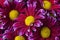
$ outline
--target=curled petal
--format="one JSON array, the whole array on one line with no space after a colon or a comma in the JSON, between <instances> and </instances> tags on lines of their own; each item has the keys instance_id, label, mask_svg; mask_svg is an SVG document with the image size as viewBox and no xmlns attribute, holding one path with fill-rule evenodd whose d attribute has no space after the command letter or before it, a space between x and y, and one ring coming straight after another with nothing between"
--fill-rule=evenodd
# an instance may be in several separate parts
<instances>
[{"instance_id":1,"label":"curled petal","mask_svg":"<svg viewBox=\"0 0 60 40\"><path fill-rule=\"evenodd\" d=\"M36 27L40 27L44 24L39 20L36 20L36 23L33 25Z\"/></svg>"}]
</instances>

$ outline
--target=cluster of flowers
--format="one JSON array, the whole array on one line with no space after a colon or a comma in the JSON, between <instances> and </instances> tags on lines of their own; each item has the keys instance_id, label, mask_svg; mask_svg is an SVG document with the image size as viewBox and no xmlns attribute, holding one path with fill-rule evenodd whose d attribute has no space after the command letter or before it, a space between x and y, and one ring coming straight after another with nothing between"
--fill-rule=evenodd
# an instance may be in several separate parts
<instances>
[{"instance_id":1,"label":"cluster of flowers","mask_svg":"<svg viewBox=\"0 0 60 40\"><path fill-rule=\"evenodd\" d=\"M3 0L5 1L1 0L0 3L0 40L60 40L60 0Z\"/></svg>"}]
</instances>

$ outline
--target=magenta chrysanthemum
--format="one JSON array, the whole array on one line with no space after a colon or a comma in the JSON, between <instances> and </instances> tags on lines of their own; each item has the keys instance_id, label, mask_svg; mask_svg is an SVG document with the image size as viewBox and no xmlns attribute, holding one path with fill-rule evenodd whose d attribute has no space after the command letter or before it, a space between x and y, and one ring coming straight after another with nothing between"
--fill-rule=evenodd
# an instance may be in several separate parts
<instances>
[{"instance_id":1,"label":"magenta chrysanthemum","mask_svg":"<svg viewBox=\"0 0 60 40\"><path fill-rule=\"evenodd\" d=\"M59 4L60 1L58 0L37 0L38 4L37 2L37 7L42 9L45 10L47 16L50 17L51 17L57 20L57 21L60 20L60 15L59 17L60 13L59 15L60 11L60 2ZM39 7L39 5L40 5L40 6Z\"/></svg>"},{"instance_id":2,"label":"magenta chrysanthemum","mask_svg":"<svg viewBox=\"0 0 60 40\"><path fill-rule=\"evenodd\" d=\"M59 40L60 38L60 31L59 33L60 29L59 22L55 23L56 22L54 18L50 17L46 17L46 19L42 20L44 25L40 28L38 28L38 31L33 34L35 35L31 38L34 40ZM50 31L50 32L49 33L49 31ZM48 33L48 34L47 35L47 33Z\"/></svg>"},{"instance_id":3,"label":"magenta chrysanthemum","mask_svg":"<svg viewBox=\"0 0 60 40\"><path fill-rule=\"evenodd\" d=\"M34 3L32 5L28 0L27 5L27 9L26 7L23 14L22 12L16 20L18 22L14 23L13 27L15 31L18 31L16 32L20 35L24 35L25 34L27 36L33 36L33 31L38 31L36 30L38 26L39 27L40 27L44 24L40 21L40 19L44 19L45 18L43 14L38 12L41 10L37 11L36 11L35 7L36 9L36 2L32 2Z\"/></svg>"},{"instance_id":4,"label":"magenta chrysanthemum","mask_svg":"<svg viewBox=\"0 0 60 40\"><path fill-rule=\"evenodd\" d=\"M5 30L9 29L10 30L11 29L14 22L16 22L15 20L19 15L22 12L23 7L24 7L25 3L22 0L20 1L20 0L6 0L2 3L3 5L0 5L0 29L1 31L0 31L0 34L2 34L1 36L5 36L3 34L5 34ZM7 33L7 34L9 34ZM12 39L10 38L10 39ZM8 35L9 36L9 35ZM1 37L2 38L2 37ZM4 38L3 38L4 39ZM9 40L9 39L8 40Z\"/></svg>"},{"instance_id":5,"label":"magenta chrysanthemum","mask_svg":"<svg viewBox=\"0 0 60 40\"><path fill-rule=\"evenodd\" d=\"M24 7L24 2L22 0L22 3L18 1L14 0L15 1L11 0L13 1L5 0L3 4L0 8L0 29L6 29L9 25L11 27L15 20L18 16L22 10L23 5Z\"/></svg>"},{"instance_id":6,"label":"magenta chrysanthemum","mask_svg":"<svg viewBox=\"0 0 60 40\"><path fill-rule=\"evenodd\" d=\"M60 40L60 31L59 33L60 29L60 2L59 4L60 0L3 0L1 1L0 2L0 40Z\"/></svg>"}]
</instances>

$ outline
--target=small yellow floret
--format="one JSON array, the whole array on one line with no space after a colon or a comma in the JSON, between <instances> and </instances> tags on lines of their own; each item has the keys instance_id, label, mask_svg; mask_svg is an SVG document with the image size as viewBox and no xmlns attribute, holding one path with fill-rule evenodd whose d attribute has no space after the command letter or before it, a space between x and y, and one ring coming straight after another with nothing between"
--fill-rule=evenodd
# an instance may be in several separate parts
<instances>
[{"instance_id":1,"label":"small yellow floret","mask_svg":"<svg viewBox=\"0 0 60 40\"><path fill-rule=\"evenodd\" d=\"M18 16L19 14L17 10L11 10L9 14L9 18L12 20L15 20Z\"/></svg>"},{"instance_id":2,"label":"small yellow floret","mask_svg":"<svg viewBox=\"0 0 60 40\"><path fill-rule=\"evenodd\" d=\"M33 23L34 23L34 19L35 20L33 16L28 16L27 18L26 16L25 23L28 27L29 26Z\"/></svg>"},{"instance_id":3,"label":"small yellow floret","mask_svg":"<svg viewBox=\"0 0 60 40\"><path fill-rule=\"evenodd\" d=\"M43 8L46 9L50 9L51 7L51 2L50 2L46 0L47 1L43 1Z\"/></svg>"},{"instance_id":4,"label":"small yellow floret","mask_svg":"<svg viewBox=\"0 0 60 40\"><path fill-rule=\"evenodd\" d=\"M43 27L41 30L41 34L42 38L48 38L50 35L50 29L47 27Z\"/></svg>"},{"instance_id":5,"label":"small yellow floret","mask_svg":"<svg viewBox=\"0 0 60 40\"><path fill-rule=\"evenodd\" d=\"M16 35L15 40L24 40L26 39L22 36L17 36Z\"/></svg>"}]
</instances>

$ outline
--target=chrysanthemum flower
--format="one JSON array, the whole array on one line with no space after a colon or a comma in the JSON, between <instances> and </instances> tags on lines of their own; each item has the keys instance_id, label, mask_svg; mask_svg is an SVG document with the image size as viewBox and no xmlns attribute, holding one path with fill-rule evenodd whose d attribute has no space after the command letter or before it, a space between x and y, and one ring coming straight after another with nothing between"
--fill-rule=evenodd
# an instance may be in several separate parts
<instances>
[{"instance_id":1,"label":"chrysanthemum flower","mask_svg":"<svg viewBox=\"0 0 60 40\"><path fill-rule=\"evenodd\" d=\"M60 0L38 0L41 2L39 3L43 3L41 5L44 9L49 10L54 10L58 11L60 7L59 2L58 1ZM49 5L49 6L48 7L48 5Z\"/></svg>"},{"instance_id":2,"label":"chrysanthemum flower","mask_svg":"<svg viewBox=\"0 0 60 40\"><path fill-rule=\"evenodd\" d=\"M0 8L0 40L60 40L59 38L60 36L60 31L59 33L60 29L60 13L59 15L60 11L59 8L60 10L60 5L58 1L59 0L27 0L29 1L25 0L6 0L3 2L3 6L1 3ZM40 5L38 4L41 3ZM47 6L48 5L50 6Z\"/></svg>"},{"instance_id":3,"label":"chrysanthemum flower","mask_svg":"<svg viewBox=\"0 0 60 40\"><path fill-rule=\"evenodd\" d=\"M56 18L58 17L58 12L60 13L60 3L58 2L59 0L39 0L37 1L38 7L39 7L43 9L46 11L47 16L50 16ZM41 3L39 4L39 3ZM39 6L39 5L41 5ZM41 7L40 6L41 6Z\"/></svg>"},{"instance_id":4,"label":"chrysanthemum flower","mask_svg":"<svg viewBox=\"0 0 60 40\"><path fill-rule=\"evenodd\" d=\"M19 15L22 10L25 3L21 0L6 0L4 1L2 6L0 6L0 29L6 29L10 27L11 27L15 20Z\"/></svg>"},{"instance_id":5,"label":"chrysanthemum flower","mask_svg":"<svg viewBox=\"0 0 60 40\"><path fill-rule=\"evenodd\" d=\"M5 30L5 31L2 38L4 40L25 40L26 39L25 36L22 36L15 33L17 32L15 32L11 29L7 30Z\"/></svg>"},{"instance_id":6,"label":"chrysanthemum flower","mask_svg":"<svg viewBox=\"0 0 60 40\"><path fill-rule=\"evenodd\" d=\"M31 4L28 0L27 3L27 8L25 8L25 11L21 14L19 16L16 20L17 20L17 22L13 24L13 28L15 32L16 31L19 35L23 35L26 34L24 35L31 37L29 36L33 36L33 32L34 32L38 31L36 30L37 28L42 26L43 24L40 20L40 19L44 19L45 18L43 14L39 13L41 12L40 10L42 10L42 9L39 10L40 11L37 10L36 9L36 2L34 2ZM30 40L33 40L29 38L27 38Z\"/></svg>"},{"instance_id":7,"label":"chrysanthemum flower","mask_svg":"<svg viewBox=\"0 0 60 40\"><path fill-rule=\"evenodd\" d=\"M59 33L60 29L60 25L57 25L60 23L54 23L56 22L54 18L50 17L46 17L45 21L44 19L43 22L43 26L40 28L38 30L35 34L34 32L34 36L33 38L32 36L33 40L60 40L60 31ZM52 24L53 24L53 25L52 26Z\"/></svg>"},{"instance_id":8,"label":"chrysanthemum flower","mask_svg":"<svg viewBox=\"0 0 60 40\"><path fill-rule=\"evenodd\" d=\"M56 13L56 12L60 12L59 8L60 10L60 3L58 1L60 0L37 0L39 1L38 4L40 2L41 8L46 9L44 10L48 10L46 11L53 14L57 14ZM38 5L38 6L39 6L40 5ZM55 13L54 13L54 12L55 12Z\"/></svg>"}]
</instances>

